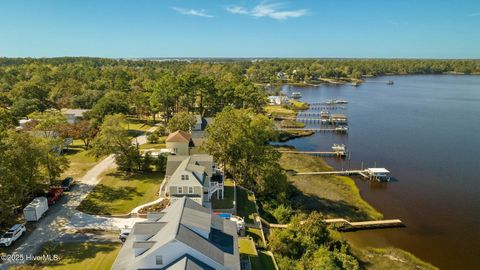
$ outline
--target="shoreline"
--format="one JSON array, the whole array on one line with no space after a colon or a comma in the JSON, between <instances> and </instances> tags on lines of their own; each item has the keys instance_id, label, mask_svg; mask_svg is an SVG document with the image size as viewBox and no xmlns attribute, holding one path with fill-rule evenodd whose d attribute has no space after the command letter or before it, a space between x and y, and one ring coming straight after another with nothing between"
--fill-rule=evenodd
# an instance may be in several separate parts
<instances>
[{"instance_id":1,"label":"shoreline","mask_svg":"<svg viewBox=\"0 0 480 270\"><path fill-rule=\"evenodd\" d=\"M351 220L364 220L368 219L377 220L383 218L383 214L375 208L367 201L363 198L357 185L354 179L350 177L340 176L301 176L307 181L302 181L292 180L294 176L288 175L290 184L296 188L306 196L310 197L315 196L320 199L324 198L320 194L326 194L330 197L325 198L329 205L323 210L315 207L299 210L317 211L328 217L339 217ZM379 248L367 247L359 247L349 240L343 234L339 232L341 238L349 243L355 256L364 267L364 269L396 269L404 267L409 267L405 269L428 269L434 270L438 268L430 263L422 260L411 253L400 248L394 247ZM321 157L317 157L306 154L290 154L282 153L280 164L288 172L289 170L302 171L315 168L327 170L334 169ZM286 156L294 157L298 164L285 166ZM285 145L283 146L275 146L276 149L287 148L292 150L297 148L291 146ZM332 183L326 185L321 183L331 181L336 181L337 185L332 185ZM336 207L333 198L340 199L341 202ZM330 211L332 216L324 213Z\"/></svg>"}]
</instances>

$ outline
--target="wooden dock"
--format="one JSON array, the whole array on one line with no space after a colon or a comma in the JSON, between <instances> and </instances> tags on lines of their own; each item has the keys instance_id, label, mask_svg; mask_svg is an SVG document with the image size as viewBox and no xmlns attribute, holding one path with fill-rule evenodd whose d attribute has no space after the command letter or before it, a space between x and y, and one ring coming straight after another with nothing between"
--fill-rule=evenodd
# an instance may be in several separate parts
<instances>
[{"instance_id":1,"label":"wooden dock","mask_svg":"<svg viewBox=\"0 0 480 270\"><path fill-rule=\"evenodd\" d=\"M276 130L283 131L302 131L321 132L330 132L347 133L348 131L348 129L344 129L328 128L280 128Z\"/></svg>"},{"instance_id":2,"label":"wooden dock","mask_svg":"<svg viewBox=\"0 0 480 270\"><path fill-rule=\"evenodd\" d=\"M342 231L350 231L359 230L376 229L386 228L401 227L405 227L405 225L400 219L380 220L366 221L352 222L342 218L336 218L334 219L325 219L322 221L328 224L332 224L337 230ZM288 224L277 224L269 223L262 219L262 223L263 222L270 228L275 228L284 229L288 227Z\"/></svg>"},{"instance_id":3,"label":"wooden dock","mask_svg":"<svg viewBox=\"0 0 480 270\"><path fill-rule=\"evenodd\" d=\"M305 154L317 156L332 157L345 157L347 153L339 151L338 152L332 151L299 151L283 150L279 150L280 153L299 154Z\"/></svg>"},{"instance_id":4,"label":"wooden dock","mask_svg":"<svg viewBox=\"0 0 480 270\"><path fill-rule=\"evenodd\" d=\"M334 219L328 219L324 220L325 223L330 224L334 224L340 232L341 231L363 230L370 229L388 228L397 227L405 227L404 223L400 219L380 220L369 221L351 222L345 219L341 218Z\"/></svg>"}]
</instances>

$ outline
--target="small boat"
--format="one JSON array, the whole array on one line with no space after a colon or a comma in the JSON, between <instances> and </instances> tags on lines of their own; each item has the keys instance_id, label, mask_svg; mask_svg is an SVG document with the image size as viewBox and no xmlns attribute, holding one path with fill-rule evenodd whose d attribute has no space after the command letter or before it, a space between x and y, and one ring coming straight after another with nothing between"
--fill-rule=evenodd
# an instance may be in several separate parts
<instances>
[{"instance_id":1,"label":"small boat","mask_svg":"<svg viewBox=\"0 0 480 270\"><path fill-rule=\"evenodd\" d=\"M295 99L298 99L302 97L301 93L299 92L292 92L291 97Z\"/></svg>"},{"instance_id":2,"label":"small boat","mask_svg":"<svg viewBox=\"0 0 480 270\"><path fill-rule=\"evenodd\" d=\"M393 85L394 83L394 81L390 80L386 83L389 85Z\"/></svg>"},{"instance_id":3,"label":"small boat","mask_svg":"<svg viewBox=\"0 0 480 270\"><path fill-rule=\"evenodd\" d=\"M324 103L328 105L330 105L335 104L335 100L329 99L327 99L327 101L326 99Z\"/></svg>"},{"instance_id":4,"label":"small boat","mask_svg":"<svg viewBox=\"0 0 480 270\"><path fill-rule=\"evenodd\" d=\"M338 99L334 101L336 102L334 103L339 104L348 104L348 101L342 99Z\"/></svg>"},{"instance_id":5,"label":"small boat","mask_svg":"<svg viewBox=\"0 0 480 270\"><path fill-rule=\"evenodd\" d=\"M345 152L346 149L345 144L333 144L332 149L333 151L338 152Z\"/></svg>"}]
</instances>

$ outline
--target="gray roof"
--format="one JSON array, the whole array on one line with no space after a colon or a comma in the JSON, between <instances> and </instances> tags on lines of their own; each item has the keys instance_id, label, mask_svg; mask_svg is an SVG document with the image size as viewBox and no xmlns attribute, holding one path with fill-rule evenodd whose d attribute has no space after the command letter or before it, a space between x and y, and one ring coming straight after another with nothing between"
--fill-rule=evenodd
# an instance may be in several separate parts
<instances>
[{"instance_id":1,"label":"gray roof","mask_svg":"<svg viewBox=\"0 0 480 270\"><path fill-rule=\"evenodd\" d=\"M90 111L89 109L66 109L62 111L62 114L69 115L73 115L75 117L83 117L84 113Z\"/></svg>"},{"instance_id":2,"label":"gray roof","mask_svg":"<svg viewBox=\"0 0 480 270\"><path fill-rule=\"evenodd\" d=\"M211 267L200 261L189 255L183 255L185 256L181 257L175 261L160 270L213 270L215 269Z\"/></svg>"},{"instance_id":3,"label":"gray roof","mask_svg":"<svg viewBox=\"0 0 480 270\"><path fill-rule=\"evenodd\" d=\"M200 205L186 196L173 203L163 211L164 215L157 220L150 216L153 220L146 222L137 222L134 226L131 235L127 238L111 269L116 270L137 269L136 264L151 254L158 255L155 252L176 241L184 244L200 253L205 257L196 258L190 253L178 254L178 259L163 268L171 270L175 269L213 269L206 264L213 264L218 265L214 269L240 269L240 265L236 224L231 221L222 219L212 214L210 210ZM139 255L135 256L135 249L144 249ZM137 240L137 234L141 234L142 238Z\"/></svg>"},{"instance_id":4,"label":"gray roof","mask_svg":"<svg viewBox=\"0 0 480 270\"><path fill-rule=\"evenodd\" d=\"M194 165L203 166L205 169L205 173L210 176L212 175L212 167L214 164L213 160L213 156L205 154L198 154L189 156L175 155L169 155L167 159L166 174L167 178L168 177L172 176L177 169L185 159L190 158L189 163Z\"/></svg>"}]
</instances>

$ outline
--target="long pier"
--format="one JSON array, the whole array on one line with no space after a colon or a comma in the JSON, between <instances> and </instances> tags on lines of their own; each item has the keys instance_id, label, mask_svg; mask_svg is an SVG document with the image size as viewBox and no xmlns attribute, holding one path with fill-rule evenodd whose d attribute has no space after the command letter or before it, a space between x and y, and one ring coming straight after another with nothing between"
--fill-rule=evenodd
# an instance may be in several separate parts
<instances>
[{"instance_id":1,"label":"long pier","mask_svg":"<svg viewBox=\"0 0 480 270\"><path fill-rule=\"evenodd\" d=\"M349 231L358 230L375 229L385 228L400 227L405 227L405 225L400 219L380 220L354 222L352 222L342 218L336 218L332 219L325 219L322 221L328 224L332 224L340 231ZM270 228L275 228L284 229L288 227L288 224L277 224L269 223L262 218L262 222L266 224Z\"/></svg>"},{"instance_id":2,"label":"long pier","mask_svg":"<svg viewBox=\"0 0 480 270\"><path fill-rule=\"evenodd\" d=\"M348 129L327 128L279 128L276 130L285 131L302 131L321 132L330 132L347 133L348 131Z\"/></svg>"},{"instance_id":3,"label":"long pier","mask_svg":"<svg viewBox=\"0 0 480 270\"><path fill-rule=\"evenodd\" d=\"M319 156L329 157L333 156L340 157L345 157L346 155L346 153L342 151L299 151L283 150L279 150L280 153L299 154L305 154Z\"/></svg>"}]
</instances>

